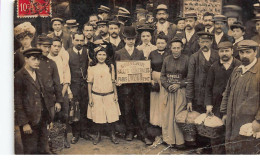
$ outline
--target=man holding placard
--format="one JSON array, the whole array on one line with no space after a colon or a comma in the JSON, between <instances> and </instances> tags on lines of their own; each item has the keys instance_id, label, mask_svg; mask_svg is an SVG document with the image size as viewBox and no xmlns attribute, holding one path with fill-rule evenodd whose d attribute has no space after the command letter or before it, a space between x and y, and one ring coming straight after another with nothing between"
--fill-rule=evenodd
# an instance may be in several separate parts
<instances>
[{"instance_id":1,"label":"man holding placard","mask_svg":"<svg viewBox=\"0 0 260 161\"><path fill-rule=\"evenodd\" d=\"M120 93L119 101L122 102L122 109L123 107L122 113L123 111L125 115L126 133L126 140L128 141L132 141L134 136L134 121L135 123L133 113L137 116L137 120L138 124L137 126L137 130L141 137L141 140L147 145L151 145L152 143L147 137L146 130L148 123L146 119L145 113L144 96L144 88L143 84L138 83L134 83L122 84L119 82L117 82L118 87L119 85L118 93ZM115 52L115 58L116 64L121 61L128 61L135 60L139 61L142 60L146 60L142 51L140 51L134 47L137 34L135 28L131 26L126 26L124 29L123 34L125 43L126 43L125 47ZM117 71L116 69L118 75L118 65L116 65Z\"/></svg>"}]
</instances>

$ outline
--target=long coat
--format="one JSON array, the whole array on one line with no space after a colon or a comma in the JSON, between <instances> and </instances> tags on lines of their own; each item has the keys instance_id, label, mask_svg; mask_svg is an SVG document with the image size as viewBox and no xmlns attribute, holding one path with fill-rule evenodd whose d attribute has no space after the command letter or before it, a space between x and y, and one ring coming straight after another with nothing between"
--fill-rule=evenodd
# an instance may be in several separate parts
<instances>
[{"instance_id":1,"label":"long coat","mask_svg":"<svg viewBox=\"0 0 260 161\"><path fill-rule=\"evenodd\" d=\"M232 144L238 142L236 141L243 141L239 135L240 127L245 124L253 122L255 120L260 121L260 93L259 95L260 87L260 59L258 59L256 64L250 69L246 73L242 74L242 69L238 67L235 68L231 75L226 87L223 97L220 109L222 113L227 115L226 124L226 143L233 142ZM242 142L242 144L236 144L236 146L226 146L226 150L228 150L228 153L236 153L238 149L242 153L248 153L248 147L244 146Z\"/></svg>"},{"instance_id":2,"label":"long coat","mask_svg":"<svg viewBox=\"0 0 260 161\"><path fill-rule=\"evenodd\" d=\"M37 85L36 81L34 81L26 69L24 67L18 71L15 75L14 80L14 97L15 115L15 119L16 123L18 126L22 126L28 123L29 123L33 126L38 124L40 120L43 108L47 108L50 118L47 119L53 119L55 114L54 107L51 100L47 96L44 86L42 82L42 76L37 70L36 72L36 76L39 83L39 85ZM45 106L42 103L42 99L43 99Z\"/></svg>"},{"instance_id":3,"label":"long coat","mask_svg":"<svg viewBox=\"0 0 260 161\"><path fill-rule=\"evenodd\" d=\"M219 42L219 43L216 42L215 37L214 35L213 40L212 47L214 50L218 50L218 45L220 42L229 41L232 43L234 42L233 38L224 33Z\"/></svg>"},{"instance_id":4,"label":"long coat","mask_svg":"<svg viewBox=\"0 0 260 161\"><path fill-rule=\"evenodd\" d=\"M211 53L210 56L209 61L206 60L201 50L190 56L189 64L188 69L187 81L188 83L186 87L186 92L187 102L192 102L197 105L202 106L204 105L205 88L206 86L207 74L210 67L214 62L219 60L219 58L218 54L216 50L211 49ZM200 112L204 112L203 109L196 109Z\"/></svg>"},{"instance_id":5,"label":"long coat","mask_svg":"<svg viewBox=\"0 0 260 161\"><path fill-rule=\"evenodd\" d=\"M206 84L205 95L204 104L207 105L212 105L213 107L213 112L215 115L216 116L220 117L220 106L222 99L222 95L224 91L229 78L234 68L242 64L241 63L238 59L233 58L233 60L229 68L226 70L224 66L219 62L221 61L215 61L217 62L213 63L208 72L207 80Z\"/></svg>"},{"instance_id":6,"label":"long coat","mask_svg":"<svg viewBox=\"0 0 260 161\"><path fill-rule=\"evenodd\" d=\"M71 43L70 45L71 41L71 38L69 34L63 31L62 30L62 34L59 36L62 41L63 48L64 47L66 50L70 47ZM55 33L53 32L47 35L47 36L51 38L54 38L55 37Z\"/></svg>"}]
</instances>

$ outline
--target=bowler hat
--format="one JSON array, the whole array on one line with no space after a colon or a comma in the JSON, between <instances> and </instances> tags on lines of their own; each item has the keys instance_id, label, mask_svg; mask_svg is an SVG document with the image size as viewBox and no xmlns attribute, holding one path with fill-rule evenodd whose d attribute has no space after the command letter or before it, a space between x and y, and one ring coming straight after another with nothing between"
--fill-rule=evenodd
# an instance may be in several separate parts
<instances>
[{"instance_id":1,"label":"bowler hat","mask_svg":"<svg viewBox=\"0 0 260 161\"><path fill-rule=\"evenodd\" d=\"M111 9L110 11L110 8L103 5L100 5L99 9L98 7L98 12L101 12L110 13Z\"/></svg>"},{"instance_id":2,"label":"bowler hat","mask_svg":"<svg viewBox=\"0 0 260 161\"><path fill-rule=\"evenodd\" d=\"M205 39L212 39L212 38L214 35L212 33L203 31L201 31L197 33L200 38Z\"/></svg>"},{"instance_id":3,"label":"bowler hat","mask_svg":"<svg viewBox=\"0 0 260 161\"><path fill-rule=\"evenodd\" d=\"M60 18L56 17L58 18L53 18L51 19L51 23L55 22L53 21L58 21L62 23L63 25L64 21L62 18Z\"/></svg>"},{"instance_id":4,"label":"bowler hat","mask_svg":"<svg viewBox=\"0 0 260 161\"><path fill-rule=\"evenodd\" d=\"M243 50L252 48L259 47L258 43L252 40L243 40L239 42L238 45L237 50Z\"/></svg>"},{"instance_id":5,"label":"bowler hat","mask_svg":"<svg viewBox=\"0 0 260 161\"><path fill-rule=\"evenodd\" d=\"M33 56L38 57L42 55L42 49L36 48L32 48L28 49L24 51L23 50L23 54L26 58L27 57Z\"/></svg>"},{"instance_id":6,"label":"bowler hat","mask_svg":"<svg viewBox=\"0 0 260 161\"><path fill-rule=\"evenodd\" d=\"M218 45L218 49L224 48L224 49L228 48L232 48L233 46L233 44L229 41L223 41L225 42L220 42Z\"/></svg>"},{"instance_id":7,"label":"bowler hat","mask_svg":"<svg viewBox=\"0 0 260 161\"><path fill-rule=\"evenodd\" d=\"M71 20L67 20L65 25L63 26L72 27L79 26L79 22L78 24L77 21L74 19L69 19Z\"/></svg>"},{"instance_id":8,"label":"bowler hat","mask_svg":"<svg viewBox=\"0 0 260 161\"><path fill-rule=\"evenodd\" d=\"M134 27L132 26L125 26L124 30L122 34L125 38L136 38L137 34L137 33Z\"/></svg>"},{"instance_id":9,"label":"bowler hat","mask_svg":"<svg viewBox=\"0 0 260 161\"><path fill-rule=\"evenodd\" d=\"M52 43L52 39L45 34L41 34L43 35L39 35L37 38L37 44L46 45L51 45Z\"/></svg>"}]
</instances>

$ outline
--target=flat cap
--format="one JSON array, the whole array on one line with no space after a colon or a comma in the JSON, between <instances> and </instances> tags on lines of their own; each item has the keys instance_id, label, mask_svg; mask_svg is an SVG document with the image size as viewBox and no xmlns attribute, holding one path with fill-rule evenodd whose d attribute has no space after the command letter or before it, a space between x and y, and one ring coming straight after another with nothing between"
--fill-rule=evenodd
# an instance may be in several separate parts
<instances>
[{"instance_id":1,"label":"flat cap","mask_svg":"<svg viewBox=\"0 0 260 161\"><path fill-rule=\"evenodd\" d=\"M101 20L96 23L98 25L96 26L104 25L108 25L108 21L106 20Z\"/></svg>"},{"instance_id":2,"label":"flat cap","mask_svg":"<svg viewBox=\"0 0 260 161\"><path fill-rule=\"evenodd\" d=\"M233 48L233 44L229 41L223 41L225 42L220 42L218 45L218 49L225 48L223 49L228 48Z\"/></svg>"},{"instance_id":3,"label":"flat cap","mask_svg":"<svg viewBox=\"0 0 260 161\"><path fill-rule=\"evenodd\" d=\"M120 27L121 24L116 20L111 20L113 21L109 21L108 24L109 25L116 25Z\"/></svg>"},{"instance_id":4,"label":"flat cap","mask_svg":"<svg viewBox=\"0 0 260 161\"><path fill-rule=\"evenodd\" d=\"M174 20L175 24L178 24L179 21L184 20L186 19L183 17L178 17Z\"/></svg>"},{"instance_id":5,"label":"flat cap","mask_svg":"<svg viewBox=\"0 0 260 161\"><path fill-rule=\"evenodd\" d=\"M25 50L23 53L23 55L26 57L35 56L38 57L36 56L41 56L42 54L42 49L36 48L32 48Z\"/></svg>"},{"instance_id":6,"label":"flat cap","mask_svg":"<svg viewBox=\"0 0 260 161\"><path fill-rule=\"evenodd\" d=\"M51 45L52 43L52 39L45 34L41 34L43 35L39 35L37 38L37 44L46 45Z\"/></svg>"},{"instance_id":7,"label":"flat cap","mask_svg":"<svg viewBox=\"0 0 260 161\"><path fill-rule=\"evenodd\" d=\"M180 42L183 46L183 43L181 39L176 37L175 37L170 41L170 45L171 44L175 42Z\"/></svg>"},{"instance_id":8,"label":"flat cap","mask_svg":"<svg viewBox=\"0 0 260 161\"><path fill-rule=\"evenodd\" d=\"M110 11L111 11L109 7L102 5L100 5L99 9L98 7L98 12L101 12L110 13Z\"/></svg>"},{"instance_id":9,"label":"flat cap","mask_svg":"<svg viewBox=\"0 0 260 161\"><path fill-rule=\"evenodd\" d=\"M61 18L60 18L56 17L58 18L53 18L51 19L51 23L53 23L55 21L61 21L59 22L64 23L64 20Z\"/></svg>"},{"instance_id":10,"label":"flat cap","mask_svg":"<svg viewBox=\"0 0 260 161\"><path fill-rule=\"evenodd\" d=\"M214 22L219 21L226 22L227 21L227 17L223 15L222 15L218 14L220 15L215 15L213 19Z\"/></svg>"},{"instance_id":11,"label":"flat cap","mask_svg":"<svg viewBox=\"0 0 260 161\"><path fill-rule=\"evenodd\" d=\"M238 45L237 50L243 50L252 48L257 47L259 47L258 43L252 40L243 40L239 42Z\"/></svg>"},{"instance_id":12,"label":"flat cap","mask_svg":"<svg viewBox=\"0 0 260 161\"><path fill-rule=\"evenodd\" d=\"M78 24L77 21L74 19L69 19L71 20L67 20L65 25L64 26L70 27L79 26L79 22Z\"/></svg>"},{"instance_id":13,"label":"flat cap","mask_svg":"<svg viewBox=\"0 0 260 161\"><path fill-rule=\"evenodd\" d=\"M166 10L167 12L168 8L165 4L159 4L156 9L156 11L161 10Z\"/></svg>"},{"instance_id":14,"label":"flat cap","mask_svg":"<svg viewBox=\"0 0 260 161\"><path fill-rule=\"evenodd\" d=\"M212 39L214 35L211 33L209 32L201 31L196 34L201 38L206 39Z\"/></svg>"},{"instance_id":15,"label":"flat cap","mask_svg":"<svg viewBox=\"0 0 260 161\"><path fill-rule=\"evenodd\" d=\"M238 21L236 22L234 22L230 27L231 31L232 30L235 28L240 28L241 30L245 30L245 26L243 26L242 22Z\"/></svg>"},{"instance_id":16,"label":"flat cap","mask_svg":"<svg viewBox=\"0 0 260 161\"><path fill-rule=\"evenodd\" d=\"M188 12L184 14L184 18L186 19L189 18L193 18L197 19L197 14L196 13L191 11L192 12Z\"/></svg>"},{"instance_id":17,"label":"flat cap","mask_svg":"<svg viewBox=\"0 0 260 161\"><path fill-rule=\"evenodd\" d=\"M223 9L224 13L226 11L235 11L239 12L243 10L242 9L240 6L234 5L225 5L224 7L223 5Z\"/></svg>"}]
</instances>

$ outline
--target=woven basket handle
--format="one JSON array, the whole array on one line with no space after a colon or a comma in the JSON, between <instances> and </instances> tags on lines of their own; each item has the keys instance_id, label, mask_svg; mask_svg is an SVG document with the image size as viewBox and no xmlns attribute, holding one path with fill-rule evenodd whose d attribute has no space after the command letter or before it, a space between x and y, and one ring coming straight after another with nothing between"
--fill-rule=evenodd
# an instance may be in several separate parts
<instances>
[{"instance_id":1,"label":"woven basket handle","mask_svg":"<svg viewBox=\"0 0 260 161\"><path fill-rule=\"evenodd\" d=\"M190 111L188 109L187 112L185 120L185 123L187 123L187 121L188 115Z\"/></svg>"},{"instance_id":2,"label":"woven basket handle","mask_svg":"<svg viewBox=\"0 0 260 161\"><path fill-rule=\"evenodd\" d=\"M208 113L206 113L206 117L204 119L202 123L204 126L204 123L207 117L212 116L214 116L214 113L212 112Z\"/></svg>"}]
</instances>

